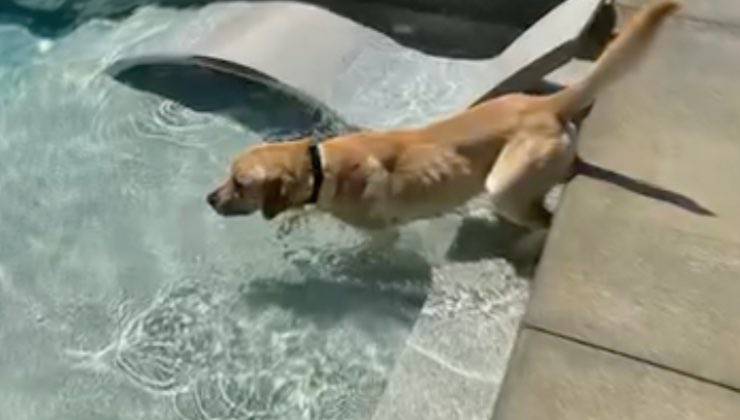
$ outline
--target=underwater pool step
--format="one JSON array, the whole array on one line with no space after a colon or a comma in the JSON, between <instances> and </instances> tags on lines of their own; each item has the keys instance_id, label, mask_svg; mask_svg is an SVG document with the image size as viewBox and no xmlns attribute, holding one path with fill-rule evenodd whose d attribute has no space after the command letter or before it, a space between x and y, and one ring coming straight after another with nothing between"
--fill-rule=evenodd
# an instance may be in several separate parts
<instances>
[{"instance_id":1,"label":"underwater pool step","mask_svg":"<svg viewBox=\"0 0 740 420\"><path fill-rule=\"evenodd\" d=\"M568 0L550 12L526 31L498 56L485 60L454 60L426 55L399 45L385 35L321 8L299 3L229 3L209 5L188 19L149 39L113 64L114 75L129 71L144 60L147 66L156 66L158 57L165 66L175 60L202 69L198 56L235 64L230 71L216 70L232 78L253 80L255 71L271 78L325 106L349 124L374 128L388 128L409 124L402 121L379 121L371 116L393 108L402 111L415 108L414 101L439 101L436 111L415 118L413 123L428 122L467 107L499 86L507 91L527 89L578 53L578 40L587 28L603 0ZM372 91L377 84L398 84L399 94L395 101L374 102ZM187 94L158 92L188 107ZM152 91L151 87L141 81L127 80L132 87ZM233 111L233 102L228 105L212 111L227 114ZM218 85L214 83L213 96L218 97Z\"/></svg>"},{"instance_id":2,"label":"underwater pool step","mask_svg":"<svg viewBox=\"0 0 740 420\"><path fill-rule=\"evenodd\" d=\"M502 259L450 264L434 269L431 291L404 349L396 362L396 366L372 420L454 420L487 420L491 413L513 341L527 300L529 284L527 280L517 276L512 267Z\"/></svg>"}]
</instances>

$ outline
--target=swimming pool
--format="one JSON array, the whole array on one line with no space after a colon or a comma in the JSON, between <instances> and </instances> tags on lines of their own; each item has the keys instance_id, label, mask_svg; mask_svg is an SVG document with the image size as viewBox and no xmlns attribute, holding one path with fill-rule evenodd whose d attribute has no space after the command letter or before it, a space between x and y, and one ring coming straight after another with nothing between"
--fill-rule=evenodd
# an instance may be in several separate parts
<instances>
[{"instance_id":1,"label":"swimming pool","mask_svg":"<svg viewBox=\"0 0 740 420\"><path fill-rule=\"evenodd\" d=\"M458 215L405 228L397 250L369 254L361 251L362 234L322 216L288 236L278 235L279 227L256 218L223 220L206 207L204 197L235 152L260 140L259 134L228 119L194 111L151 94L135 91L112 80L104 70L123 54L194 11L144 7L122 21L90 20L62 38L44 39L15 24L0 24L0 239L0 412L12 419L191 419L214 418L265 419L368 419L424 302L433 267L443 264L460 223ZM418 123L444 111L434 99L465 87L452 77L444 83L431 83L411 71L377 72L383 80L366 100L379 101L402 94L414 103L405 114L362 115L362 102L349 109L358 121L376 126ZM434 77L444 78L443 68L435 70ZM284 97L265 98L284 104Z\"/></svg>"}]
</instances>

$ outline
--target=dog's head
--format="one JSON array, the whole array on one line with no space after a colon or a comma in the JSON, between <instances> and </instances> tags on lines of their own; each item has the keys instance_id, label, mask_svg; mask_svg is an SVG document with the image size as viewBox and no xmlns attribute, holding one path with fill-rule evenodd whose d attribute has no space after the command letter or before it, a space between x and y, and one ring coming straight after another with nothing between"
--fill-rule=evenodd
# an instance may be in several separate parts
<instances>
[{"instance_id":1,"label":"dog's head","mask_svg":"<svg viewBox=\"0 0 740 420\"><path fill-rule=\"evenodd\" d=\"M260 209L264 217L269 220L291 207L300 206L308 200L311 194L312 179L310 158L308 154L309 143L305 140L286 143L261 145L251 148L237 156L233 161L228 179L207 196L207 201L218 214L225 216L248 215Z\"/></svg>"}]
</instances>

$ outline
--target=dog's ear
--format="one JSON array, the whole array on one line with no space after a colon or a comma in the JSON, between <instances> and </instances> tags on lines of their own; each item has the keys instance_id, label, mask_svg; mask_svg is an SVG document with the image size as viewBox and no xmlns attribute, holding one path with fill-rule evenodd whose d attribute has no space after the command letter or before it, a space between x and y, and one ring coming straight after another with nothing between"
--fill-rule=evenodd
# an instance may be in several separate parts
<instances>
[{"instance_id":1,"label":"dog's ear","mask_svg":"<svg viewBox=\"0 0 740 420\"><path fill-rule=\"evenodd\" d=\"M262 213L264 218L268 220L274 219L278 215L284 211L289 207L289 201L287 195L284 190L284 182L280 177L266 180L263 185L263 192Z\"/></svg>"}]
</instances>

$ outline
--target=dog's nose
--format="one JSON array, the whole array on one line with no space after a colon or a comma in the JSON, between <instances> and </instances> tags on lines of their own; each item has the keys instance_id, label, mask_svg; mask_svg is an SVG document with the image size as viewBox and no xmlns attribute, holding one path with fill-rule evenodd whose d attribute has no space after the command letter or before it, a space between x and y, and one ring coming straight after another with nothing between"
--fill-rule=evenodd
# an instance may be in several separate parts
<instances>
[{"instance_id":1,"label":"dog's nose","mask_svg":"<svg viewBox=\"0 0 740 420\"><path fill-rule=\"evenodd\" d=\"M211 192L213 193L208 194L207 199L208 204L215 209L217 205L218 201L218 191Z\"/></svg>"}]
</instances>

